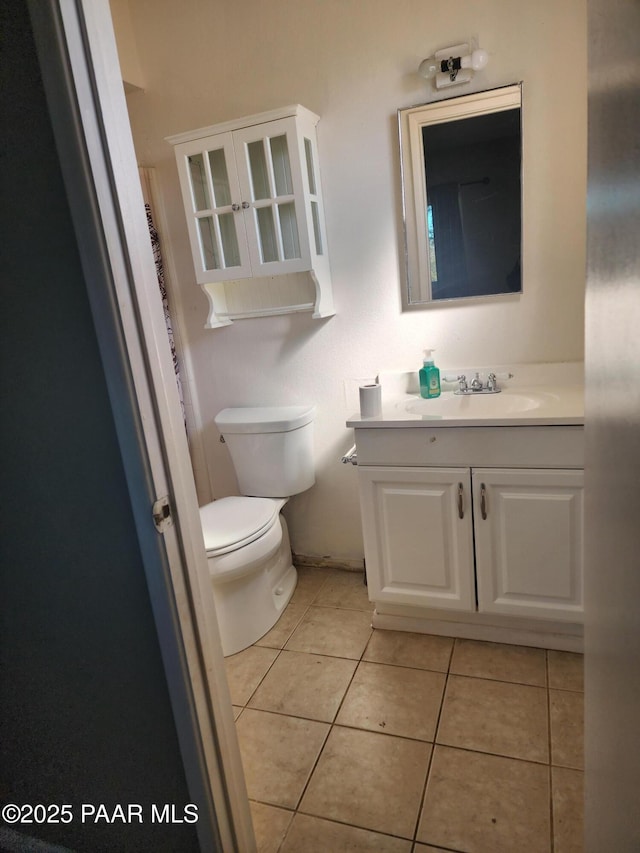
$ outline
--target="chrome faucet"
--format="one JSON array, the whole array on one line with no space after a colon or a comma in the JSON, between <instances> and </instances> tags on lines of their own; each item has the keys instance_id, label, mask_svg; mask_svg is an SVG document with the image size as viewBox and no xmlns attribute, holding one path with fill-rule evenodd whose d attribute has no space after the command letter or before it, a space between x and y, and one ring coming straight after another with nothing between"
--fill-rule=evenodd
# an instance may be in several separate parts
<instances>
[{"instance_id":1,"label":"chrome faucet","mask_svg":"<svg viewBox=\"0 0 640 853\"><path fill-rule=\"evenodd\" d=\"M466 375L446 375L442 377L443 381L452 383L457 382L459 387L454 393L457 395L491 394L500 393L501 389L497 379L509 379L513 378L513 373L502 373L498 375L494 372L488 373L485 383L480 377L480 373L475 371L475 377L469 384Z\"/></svg>"},{"instance_id":2,"label":"chrome faucet","mask_svg":"<svg viewBox=\"0 0 640 853\"><path fill-rule=\"evenodd\" d=\"M475 392L480 392L483 388L483 384L479 377L479 373L477 371L475 377L471 383L471 390Z\"/></svg>"}]
</instances>

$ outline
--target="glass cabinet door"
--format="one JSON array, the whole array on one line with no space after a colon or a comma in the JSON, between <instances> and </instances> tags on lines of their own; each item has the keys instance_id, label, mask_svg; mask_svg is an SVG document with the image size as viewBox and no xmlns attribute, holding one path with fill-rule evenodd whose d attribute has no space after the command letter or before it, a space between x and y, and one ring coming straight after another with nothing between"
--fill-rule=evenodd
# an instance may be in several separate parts
<instances>
[{"instance_id":1,"label":"glass cabinet door","mask_svg":"<svg viewBox=\"0 0 640 853\"><path fill-rule=\"evenodd\" d=\"M296 147L297 143L289 121L283 120L234 132L238 171L246 218L249 249L254 266L268 268L263 271L274 274L306 268L304 258L308 251L301 236L300 222L303 211L299 210L301 190L300 158Z\"/></svg>"},{"instance_id":2,"label":"glass cabinet door","mask_svg":"<svg viewBox=\"0 0 640 853\"><path fill-rule=\"evenodd\" d=\"M249 254L245 235L241 201L233 151L232 134L227 133L191 144L184 154L182 179L186 178L191 211L189 227L194 255L199 257L201 262L200 270L203 276L212 271L219 271L218 279L246 277L250 275Z\"/></svg>"}]
</instances>

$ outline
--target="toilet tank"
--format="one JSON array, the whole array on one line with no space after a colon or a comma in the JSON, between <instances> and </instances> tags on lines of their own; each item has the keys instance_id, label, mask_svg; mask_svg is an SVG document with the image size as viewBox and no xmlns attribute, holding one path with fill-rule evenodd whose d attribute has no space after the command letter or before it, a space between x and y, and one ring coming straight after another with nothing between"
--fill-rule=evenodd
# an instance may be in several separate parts
<instances>
[{"instance_id":1,"label":"toilet tank","mask_svg":"<svg viewBox=\"0 0 640 853\"><path fill-rule=\"evenodd\" d=\"M252 407L223 409L215 418L215 422L226 443L232 458L241 494L249 496L274 497L287 497L305 491L315 483L313 455L313 418L315 414L315 406L285 406L280 407Z\"/></svg>"}]
</instances>

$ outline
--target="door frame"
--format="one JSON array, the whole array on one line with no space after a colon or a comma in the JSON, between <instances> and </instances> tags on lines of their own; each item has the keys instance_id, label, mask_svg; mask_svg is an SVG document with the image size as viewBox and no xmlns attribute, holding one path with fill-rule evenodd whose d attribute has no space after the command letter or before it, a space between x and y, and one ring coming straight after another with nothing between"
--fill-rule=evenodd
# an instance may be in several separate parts
<instances>
[{"instance_id":1,"label":"door frame","mask_svg":"<svg viewBox=\"0 0 640 853\"><path fill-rule=\"evenodd\" d=\"M76 235L121 452L190 795L200 804L197 833L202 850L255 852L255 843L200 524L195 486L149 235L108 0L27 0L57 148ZM152 519L154 501L166 497L172 514L158 533Z\"/></svg>"}]
</instances>

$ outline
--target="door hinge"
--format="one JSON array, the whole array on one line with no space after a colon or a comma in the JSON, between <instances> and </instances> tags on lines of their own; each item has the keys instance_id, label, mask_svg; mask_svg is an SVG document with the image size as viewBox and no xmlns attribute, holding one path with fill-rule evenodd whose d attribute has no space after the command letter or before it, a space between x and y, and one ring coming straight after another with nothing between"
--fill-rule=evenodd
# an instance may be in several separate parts
<instances>
[{"instance_id":1,"label":"door hinge","mask_svg":"<svg viewBox=\"0 0 640 853\"><path fill-rule=\"evenodd\" d=\"M168 496L165 496L155 501L152 508L153 521L158 532L163 533L167 528L173 524L170 505Z\"/></svg>"}]
</instances>

